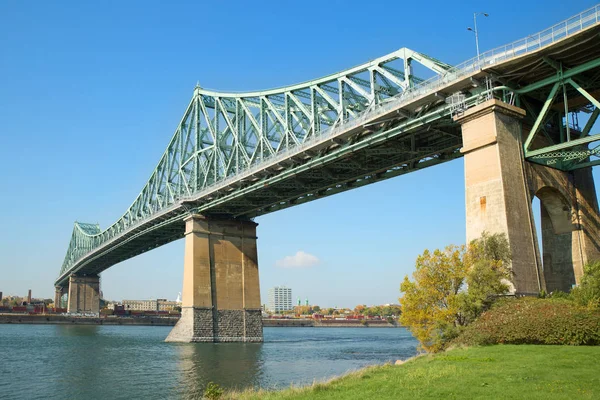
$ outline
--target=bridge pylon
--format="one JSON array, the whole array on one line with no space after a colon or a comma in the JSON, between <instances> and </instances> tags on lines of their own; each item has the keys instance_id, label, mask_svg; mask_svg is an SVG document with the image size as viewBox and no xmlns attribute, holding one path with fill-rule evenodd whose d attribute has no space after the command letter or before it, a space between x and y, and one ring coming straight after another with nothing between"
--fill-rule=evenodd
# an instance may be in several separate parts
<instances>
[{"instance_id":1,"label":"bridge pylon","mask_svg":"<svg viewBox=\"0 0 600 400\"><path fill-rule=\"evenodd\" d=\"M256 223L248 220L222 219L190 214L185 220L185 247L182 301L182 316L167 338L167 342L263 342L257 249Z\"/></svg>"},{"instance_id":2,"label":"bridge pylon","mask_svg":"<svg viewBox=\"0 0 600 400\"><path fill-rule=\"evenodd\" d=\"M568 172L525 161L523 150L523 140L531 128L522 122L526 110L492 99L470 109L453 119L461 124L462 131L465 172L465 187L467 242L479 237L483 231L506 234L511 248L512 258L513 285L516 294L535 295L542 290L551 291L557 290L568 291L574 284L578 284L583 272L583 265L592 260L600 259L600 220L594 183L590 167ZM541 200L541 229L543 253L541 257L532 209L532 200L535 195Z\"/></svg>"},{"instance_id":3,"label":"bridge pylon","mask_svg":"<svg viewBox=\"0 0 600 400\"><path fill-rule=\"evenodd\" d=\"M99 313L100 307L100 279L98 275L81 275L83 276L72 274L69 279L67 310L68 313Z\"/></svg>"}]
</instances>

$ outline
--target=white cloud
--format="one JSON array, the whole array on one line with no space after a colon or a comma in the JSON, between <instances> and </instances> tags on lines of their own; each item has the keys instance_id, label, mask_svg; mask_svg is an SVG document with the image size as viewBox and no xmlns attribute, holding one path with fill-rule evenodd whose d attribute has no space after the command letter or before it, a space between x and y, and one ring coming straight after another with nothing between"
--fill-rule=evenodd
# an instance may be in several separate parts
<instances>
[{"instance_id":1,"label":"white cloud","mask_svg":"<svg viewBox=\"0 0 600 400\"><path fill-rule=\"evenodd\" d=\"M295 255L291 256L287 256L282 259L276 261L276 266L284 268L306 268L311 267L316 265L321 261L315 256L310 254L303 251L298 251Z\"/></svg>"}]
</instances>

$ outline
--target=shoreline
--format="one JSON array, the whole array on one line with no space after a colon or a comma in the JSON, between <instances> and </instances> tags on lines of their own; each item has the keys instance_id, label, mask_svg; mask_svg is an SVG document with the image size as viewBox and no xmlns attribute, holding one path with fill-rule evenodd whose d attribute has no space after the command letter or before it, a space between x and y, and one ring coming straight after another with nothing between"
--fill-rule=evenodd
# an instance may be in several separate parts
<instances>
[{"instance_id":1,"label":"shoreline","mask_svg":"<svg viewBox=\"0 0 600 400\"><path fill-rule=\"evenodd\" d=\"M267 319L263 319L263 327L296 327L333 328L371 328L375 327L380 328L399 328L403 326L389 323L385 320L371 320L364 322L357 320L324 320L302 319L273 319L269 318Z\"/></svg>"},{"instance_id":2,"label":"shoreline","mask_svg":"<svg viewBox=\"0 0 600 400\"><path fill-rule=\"evenodd\" d=\"M108 325L112 326L125 325L150 326L174 326L180 318L176 317L138 317L134 318L112 317L91 317L43 314L36 315L22 314L0 314L0 325L5 324L39 324L46 325L50 324L63 325ZM384 320L369 321L365 323L359 321L343 320L329 320L323 321L308 319L263 319L263 327L299 327L322 328L367 328L371 327L384 328L400 328L401 325L391 324Z\"/></svg>"},{"instance_id":3,"label":"shoreline","mask_svg":"<svg viewBox=\"0 0 600 400\"><path fill-rule=\"evenodd\" d=\"M111 318L89 317L58 315L42 315L12 314L0 314L0 324L38 324L47 325L51 324L58 325L121 325L156 326L174 326L177 322L179 318L165 317L126 318Z\"/></svg>"}]
</instances>

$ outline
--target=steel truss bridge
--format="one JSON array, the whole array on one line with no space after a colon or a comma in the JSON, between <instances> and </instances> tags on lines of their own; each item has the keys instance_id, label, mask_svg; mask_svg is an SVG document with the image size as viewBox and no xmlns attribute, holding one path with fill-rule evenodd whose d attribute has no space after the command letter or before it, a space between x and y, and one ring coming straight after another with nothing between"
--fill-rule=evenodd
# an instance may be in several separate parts
<instances>
[{"instance_id":1,"label":"steel truss bridge","mask_svg":"<svg viewBox=\"0 0 600 400\"><path fill-rule=\"evenodd\" d=\"M457 66L452 66L418 52L405 48L353 68L312 81L271 90L242 93L225 93L196 87L191 100L172 138L149 179L133 203L115 223L104 231L97 225L76 222L65 259L55 284L64 287L71 274L96 274L119 262L183 237L184 229L183 217L191 213L247 219L445 162L461 156L461 130L452 117L478 104L494 97L525 109L528 113L523 125L529 132L524 143L524 155L529 160L566 171L600 164L600 147L593 145L600 137L590 132L600 113L600 9L598 5L541 32L482 54ZM428 79L420 79L417 72L423 72ZM579 117L586 122L579 127Z\"/></svg>"}]
</instances>

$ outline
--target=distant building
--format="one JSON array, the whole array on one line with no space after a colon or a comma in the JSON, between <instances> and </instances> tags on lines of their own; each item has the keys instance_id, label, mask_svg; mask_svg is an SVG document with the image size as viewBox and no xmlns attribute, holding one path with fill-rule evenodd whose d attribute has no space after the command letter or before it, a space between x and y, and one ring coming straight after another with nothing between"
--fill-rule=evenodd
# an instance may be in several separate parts
<instances>
[{"instance_id":1,"label":"distant building","mask_svg":"<svg viewBox=\"0 0 600 400\"><path fill-rule=\"evenodd\" d=\"M282 311L287 311L293 309L292 298L292 289L284 286L277 286L269 289L269 310L276 313Z\"/></svg>"},{"instance_id":2,"label":"distant building","mask_svg":"<svg viewBox=\"0 0 600 400\"><path fill-rule=\"evenodd\" d=\"M125 310L157 311L170 311L181 304L176 301L169 301L165 299L157 299L155 300L123 300L122 304L123 304Z\"/></svg>"}]
</instances>

